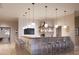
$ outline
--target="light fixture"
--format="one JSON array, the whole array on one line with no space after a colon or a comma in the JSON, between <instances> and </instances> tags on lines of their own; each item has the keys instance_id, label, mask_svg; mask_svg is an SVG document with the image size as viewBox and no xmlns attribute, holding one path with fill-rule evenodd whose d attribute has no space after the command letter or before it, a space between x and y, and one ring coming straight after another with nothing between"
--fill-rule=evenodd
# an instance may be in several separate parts
<instances>
[{"instance_id":1,"label":"light fixture","mask_svg":"<svg viewBox=\"0 0 79 59\"><path fill-rule=\"evenodd\" d=\"M29 28L32 26L30 25L26 26Z\"/></svg>"},{"instance_id":2,"label":"light fixture","mask_svg":"<svg viewBox=\"0 0 79 59\"><path fill-rule=\"evenodd\" d=\"M64 13L65 15L64 16L64 20L65 20L66 13L67 11L65 9ZM62 27L66 29L68 27L65 25ZM66 21L64 21L64 22L65 22Z\"/></svg>"},{"instance_id":3,"label":"light fixture","mask_svg":"<svg viewBox=\"0 0 79 59\"><path fill-rule=\"evenodd\" d=\"M35 25L34 20L33 21L31 24L28 25L28 27L31 27L32 26L33 27ZM29 19L30 19L30 8L28 8L28 11L29 11ZM34 16L33 16L34 17ZM33 18L34 19L34 18Z\"/></svg>"},{"instance_id":4,"label":"light fixture","mask_svg":"<svg viewBox=\"0 0 79 59\"><path fill-rule=\"evenodd\" d=\"M25 11L23 15L24 16L26 16L27 12ZM25 9L26 9L26 8L25 7Z\"/></svg>"},{"instance_id":5,"label":"light fixture","mask_svg":"<svg viewBox=\"0 0 79 59\"><path fill-rule=\"evenodd\" d=\"M56 23L57 21L57 11L58 9L56 7ZM53 27L58 28L59 24L58 26L57 24Z\"/></svg>"},{"instance_id":6,"label":"light fixture","mask_svg":"<svg viewBox=\"0 0 79 59\"><path fill-rule=\"evenodd\" d=\"M25 13L22 15L26 17L26 18L26 19L30 19L28 18L27 18L27 14L29 14L29 16L30 18L30 8L28 8L28 12L26 10ZM28 27L28 23L27 25L23 26L22 30L23 28L23 30L27 28ZM23 23L25 23L29 21L25 21L25 19L24 19Z\"/></svg>"},{"instance_id":7,"label":"light fixture","mask_svg":"<svg viewBox=\"0 0 79 59\"><path fill-rule=\"evenodd\" d=\"M32 25L35 26L34 17L34 7L35 3L32 3L33 7L33 20Z\"/></svg>"},{"instance_id":8,"label":"light fixture","mask_svg":"<svg viewBox=\"0 0 79 59\"><path fill-rule=\"evenodd\" d=\"M49 27L48 26L48 24L45 24L45 28Z\"/></svg>"},{"instance_id":9,"label":"light fixture","mask_svg":"<svg viewBox=\"0 0 79 59\"><path fill-rule=\"evenodd\" d=\"M31 25L35 26L35 25L34 21Z\"/></svg>"},{"instance_id":10,"label":"light fixture","mask_svg":"<svg viewBox=\"0 0 79 59\"><path fill-rule=\"evenodd\" d=\"M46 20L47 22L47 6L45 6L46 12L45 16L46 14ZM48 24L46 22L45 25L44 25L46 29L48 26Z\"/></svg>"},{"instance_id":11,"label":"light fixture","mask_svg":"<svg viewBox=\"0 0 79 59\"><path fill-rule=\"evenodd\" d=\"M59 25L55 25L55 28L58 28Z\"/></svg>"},{"instance_id":12,"label":"light fixture","mask_svg":"<svg viewBox=\"0 0 79 59\"><path fill-rule=\"evenodd\" d=\"M28 8L28 18L30 21L30 8Z\"/></svg>"},{"instance_id":13,"label":"light fixture","mask_svg":"<svg viewBox=\"0 0 79 59\"><path fill-rule=\"evenodd\" d=\"M40 29L41 32L43 32L43 29Z\"/></svg>"},{"instance_id":14,"label":"light fixture","mask_svg":"<svg viewBox=\"0 0 79 59\"><path fill-rule=\"evenodd\" d=\"M21 29L26 29L28 27L26 26L25 26Z\"/></svg>"},{"instance_id":15,"label":"light fixture","mask_svg":"<svg viewBox=\"0 0 79 59\"><path fill-rule=\"evenodd\" d=\"M63 28L67 28L66 24L65 26L64 24Z\"/></svg>"}]
</instances>

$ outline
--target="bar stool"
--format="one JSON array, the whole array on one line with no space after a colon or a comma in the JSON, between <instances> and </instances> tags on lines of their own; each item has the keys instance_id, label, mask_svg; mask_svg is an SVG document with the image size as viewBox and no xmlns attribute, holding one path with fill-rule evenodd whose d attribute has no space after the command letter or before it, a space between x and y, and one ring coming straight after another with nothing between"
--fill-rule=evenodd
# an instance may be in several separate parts
<instances>
[{"instance_id":1,"label":"bar stool","mask_svg":"<svg viewBox=\"0 0 79 59\"><path fill-rule=\"evenodd\" d=\"M54 42L52 42L52 54L55 55L56 53L56 43Z\"/></svg>"},{"instance_id":2,"label":"bar stool","mask_svg":"<svg viewBox=\"0 0 79 59\"><path fill-rule=\"evenodd\" d=\"M48 45L48 55L52 55L52 43L50 42L49 41L47 47Z\"/></svg>"}]
</instances>

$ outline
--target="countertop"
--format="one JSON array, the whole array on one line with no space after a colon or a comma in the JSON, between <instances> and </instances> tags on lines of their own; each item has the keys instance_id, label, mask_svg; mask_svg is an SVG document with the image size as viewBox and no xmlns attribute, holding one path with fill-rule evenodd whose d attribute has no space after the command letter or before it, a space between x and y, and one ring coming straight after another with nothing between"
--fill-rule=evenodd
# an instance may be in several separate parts
<instances>
[{"instance_id":1,"label":"countertop","mask_svg":"<svg viewBox=\"0 0 79 59\"><path fill-rule=\"evenodd\" d=\"M24 38L33 39L37 39L48 38L67 38L67 36L63 37L45 37L33 36L21 36Z\"/></svg>"}]
</instances>

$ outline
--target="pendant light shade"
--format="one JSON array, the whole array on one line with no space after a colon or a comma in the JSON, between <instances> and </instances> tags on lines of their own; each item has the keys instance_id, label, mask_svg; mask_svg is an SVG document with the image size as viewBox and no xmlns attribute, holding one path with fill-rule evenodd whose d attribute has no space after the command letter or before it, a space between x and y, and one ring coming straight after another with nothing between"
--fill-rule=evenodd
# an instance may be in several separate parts
<instances>
[{"instance_id":1,"label":"pendant light shade","mask_svg":"<svg viewBox=\"0 0 79 59\"><path fill-rule=\"evenodd\" d=\"M35 26L35 23L33 21L31 25Z\"/></svg>"},{"instance_id":2,"label":"pendant light shade","mask_svg":"<svg viewBox=\"0 0 79 59\"><path fill-rule=\"evenodd\" d=\"M59 25L55 25L55 28L58 28Z\"/></svg>"},{"instance_id":3,"label":"pendant light shade","mask_svg":"<svg viewBox=\"0 0 79 59\"><path fill-rule=\"evenodd\" d=\"M66 24L65 26L64 24L63 28L67 28Z\"/></svg>"},{"instance_id":4,"label":"pendant light shade","mask_svg":"<svg viewBox=\"0 0 79 59\"><path fill-rule=\"evenodd\" d=\"M48 24L45 24L45 28L49 27L48 26Z\"/></svg>"}]
</instances>

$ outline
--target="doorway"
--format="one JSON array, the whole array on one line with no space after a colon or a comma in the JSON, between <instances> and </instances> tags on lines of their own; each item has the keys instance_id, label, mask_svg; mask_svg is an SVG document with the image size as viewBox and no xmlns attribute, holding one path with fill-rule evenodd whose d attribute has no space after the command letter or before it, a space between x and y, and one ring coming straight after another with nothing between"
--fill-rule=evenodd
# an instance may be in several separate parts
<instances>
[{"instance_id":1,"label":"doorway","mask_svg":"<svg viewBox=\"0 0 79 59\"><path fill-rule=\"evenodd\" d=\"M11 29L10 27L0 27L0 43L10 43L10 41Z\"/></svg>"}]
</instances>

